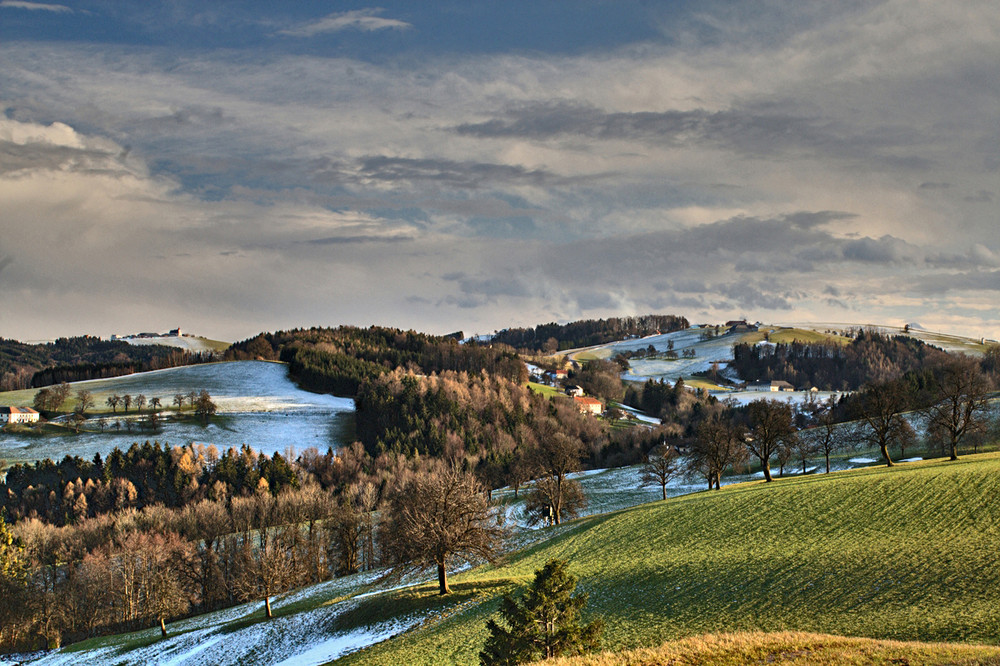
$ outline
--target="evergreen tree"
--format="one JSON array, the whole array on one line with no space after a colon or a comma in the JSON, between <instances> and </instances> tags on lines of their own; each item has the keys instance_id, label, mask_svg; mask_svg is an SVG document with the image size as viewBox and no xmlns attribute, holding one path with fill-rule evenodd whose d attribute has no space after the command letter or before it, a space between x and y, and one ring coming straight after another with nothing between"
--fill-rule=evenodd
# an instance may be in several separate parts
<instances>
[{"instance_id":1,"label":"evergreen tree","mask_svg":"<svg viewBox=\"0 0 1000 666\"><path fill-rule=\"evenodd\" d=\"M580 624L580 612L589 597L586 593L572 596L578 579L568 572L566 560L552 559L541 570L537 570L531 587L520 601L505 594L501 604L501 614L506 628L492 619L486 623L489 634L484 650L479 654L482 666L506 666L566 655L577 655L597 649L603 628L603 621L599 619L584 626Z\"/></svg>"}]
</instances>

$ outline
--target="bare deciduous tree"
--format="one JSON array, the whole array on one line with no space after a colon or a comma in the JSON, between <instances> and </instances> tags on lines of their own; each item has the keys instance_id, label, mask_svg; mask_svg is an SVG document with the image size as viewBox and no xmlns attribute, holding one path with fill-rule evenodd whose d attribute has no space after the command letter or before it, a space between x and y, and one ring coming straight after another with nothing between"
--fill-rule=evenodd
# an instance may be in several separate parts
<instances>
[{"instance_id":1,"label":"bare deciduous tree","mask_svg":"<svg viewBox=\"0 0 1000 666\"><path fill-rule=\"evenodd\" d=\"M721 476L727 469L741 467L746 464L747 452L745 442L745 428L718 414L713 414L699 425L688 461L688 471L699 474L707 480L709 489L721 487Z\"/></svg>"},{"instance_id":2,"label":"bare deciduous tree","mask_svg":"<svg viewBox=\"0 0 1000 666\"><path fill-rule=\"evenodd\" d=\"M440 595L451 591L447 581L447 566L456 559L471 562L478 560L496 561L507 532L501 511L490 505L474 475L437 463L427 471L418 472L405 479L391 496L388 518L383 527L383 547L399 573L405 570L425 570L436 566Z\"/></svg>"},{"instance_id":3,"label":"bare deciduous tree","mask_svg":"<svg viewBox=\"0 0 1000 666\"><path fill-rule=\"evenodd\" d=\"M783 444L790 444L795 432L794 422L791 409L787 404L765 399L751 401L748 408L750 423L750 437L747 441L747 447L751 453L759 459L766 483L772 481L770 469L770 457L779 451ZM786 445L785 450L791 450Z\"/></svg>"},{"instance_id":4,"label":"bare deciduous tree","mask_svg":"<svg viewBox=\"0 0 1000 666\"><path fill-rule=\"evenodd\" d=\"M887 466L894 466L888 448L906 434L905 423L902 414L909 404L904 386L897 382L887 382L880 384L868 384L861 389L859 398L861 411L858 438L874 447L878 447Z\"/></svg>"},{"instance_id":5,"label":"bare deciduous tree","mask_svg":"<svg viewBox=\"0 0 1000 666\"><path fill-rule=\"evenodd\" d=\"M679 474L680 466L676 450L672 447L665 444L660 444L652 449L647 456L640 470L641 487L654 486L661 486L662 500L667 499L666 486L669 481Z\"/></svg>"},{"instance_id":6,"label":"bare deciduous tree","mask_svg":"<svg viewBox=\"0 0 1000 666\"><path fill-rule=\"evenodd\" d=\"M985 429L989 404L988 400L989 384L977 361L963 357L936 368L934 375L935 401L927 410L929 428L943 434L947 440L951 460L958 460L958 445L965 436L977 434Z\"/></svg>"}]
</instances>

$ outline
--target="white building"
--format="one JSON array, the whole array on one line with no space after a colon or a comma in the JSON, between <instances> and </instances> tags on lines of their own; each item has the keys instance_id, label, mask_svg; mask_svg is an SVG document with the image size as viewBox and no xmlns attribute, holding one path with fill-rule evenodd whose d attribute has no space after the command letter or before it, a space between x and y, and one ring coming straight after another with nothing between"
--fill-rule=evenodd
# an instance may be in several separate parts
<instances>
[{"instance_id":1,"label":"white building","mask_svg":"<svg viewBox=\"0 0 1000 666\"><path fill-rule=\"evenodd\" d=\"M31 423L38 422L39 418L39 412L31 408L24 407L0 406L0 424L15 423Z\"/></svg>"}]
</instances>

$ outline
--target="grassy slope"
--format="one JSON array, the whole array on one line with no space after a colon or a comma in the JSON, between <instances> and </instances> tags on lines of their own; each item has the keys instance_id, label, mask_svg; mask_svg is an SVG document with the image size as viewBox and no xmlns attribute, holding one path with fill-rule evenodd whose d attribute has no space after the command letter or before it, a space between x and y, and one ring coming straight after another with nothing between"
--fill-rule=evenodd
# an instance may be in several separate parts
<instances>
[{"instance_id":1,"label":"grassy slope","mask_svg":"<svg viewBox=\"0 0 1000 666\"><path fill-rule=\"evenodd\" d=\"M785 328L765 327L759 331L745 334L740 342L751 344L764 341L766 331L769 342L778 343L787 343L797 342L806 343L833 342L843 346L850 343L850 338L837 335L833 335L818 331L795 328Z\"/></svg>"},{"instance_id":2,"label":"grassy slope","mask_svg":"<svg viewBox=\"0 0 1000 666\"><path fill-rule=\"evenodd\" d=\"M681 666L733 666L751 663L783 664L904 664L915 665L1000 664L1000 648L951 644L884 641L817 634L783 632L770 634L745 633L703 636L673 641L653 649L641 649L619 653L606 652L582 657L557 659L541 662L551 666L602 666L626 664L630 666L659 666L666 663Z\"/></svg>"},{"instance_id":3,"label":"grassy slope","mask_svg":"<svg viewBox=\"0 0 1000 666\"><path fill-rule=\"evenodd\" d=\"M588 611L606 618L605 647L617 650L657 645L664 641L710 632L739 631L808 631L903 640L997 642L1000 637L1000 606L996 602L1000 571L995 563L1000 537L1000 503L992 501L1000 489L1000 454L969 456L957 462L930 462L781 480L770 484L750 483L678 498L579 521L576 528L516 555L500 570L485 568L456 578L479 590L477 597L490 602L468 606L440 623L434 623L344 659L348 663L382 664L473 663L485 638L484 621L507 582L524 584L549 557L567 558L591 598Z\"/></svg>"}]
</instances>

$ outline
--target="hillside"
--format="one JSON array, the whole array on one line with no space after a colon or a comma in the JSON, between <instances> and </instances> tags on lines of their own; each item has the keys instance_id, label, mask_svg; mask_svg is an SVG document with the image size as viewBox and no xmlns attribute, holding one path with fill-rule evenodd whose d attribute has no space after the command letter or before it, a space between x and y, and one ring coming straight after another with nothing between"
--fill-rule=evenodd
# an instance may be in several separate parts
<instances>
[{"instance_id":1,"label":"hillside","mask_svg":"<svg viewBox=\"0 0 1000 666\"><path fill-rule=\"evenodd\" d=\"M781 664L786 663L817 665L870 664L906 664L910 666L927 666L1000 664L1000 648L995 647L934 643L884 641L819 634L782 632L770 634L749 633L700 636L666 643L660 647L634 650L620 653L609 652L572 658L560 658L540 663L552 666L607 666L625 664L632 666L658 666L669 663L675 666L726 666L751 663Z\"/></svg>"},{"instance_id":2,"label":"hillside","mask_svg":"<svg viewBox=\"0 0 1000 666\"><path fill-rule=\"evenodd\" d=\"M1000 582L994 556L1000 539L1000 507L991 499L1000 488L1000 455L969 456L957 463L929 462L891 468L875 468L764 483L741 484L578 521L576 529L514 556L502 570L479 570L464 579L486 600L511 583L522 584L550 557L566 558L590 596L589 612L606 618L605 647L617 650L656 645L668 640L710 632L795 630L905 640L997 643L1000 614L995 592ZM412 632L347 659L347 663L377 664L473 662L485 636L483 625L489 611L477 605L444 622Z\"/></svg>"},{"instance_id":3,"label":"hillside","mask_svg":"<svg viewBox=\"0 0 1000 666\"><path fill-rule=\"evenodd\" d=\"M474 663L485 638L484 621L495 611L499 595L525 585L548 558L566 558L591 598L587 613L606 618L605 647L616 651L650 646L707 633L804 631L899 640L998 643L1000 608L995 602L1000 579L994 556L1000 539L1000 506L993 499L1000 490L1000 454L982 454L954 462L937 461L784 479L771 484L745 483L574 521L549 531L531 533L532 538L550 536L514 554L503 568L484 567L453 577L455 593L442 599L431 584L371 594L363 575L297 591L276 604L278 619L270 624L259 621L259 609L249 606L172 624L172 638L157 644L154 629L69 647L75 658L98 658L98 663L211 663L264 663L302 653L301 663L322 663L340 654L345 645L361 645L396 634L395 638L342 658L345 664L402 664ZM42 663L60 663L58 654Z\"/></svg>"}]
</instances>

